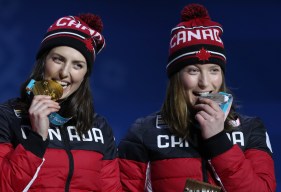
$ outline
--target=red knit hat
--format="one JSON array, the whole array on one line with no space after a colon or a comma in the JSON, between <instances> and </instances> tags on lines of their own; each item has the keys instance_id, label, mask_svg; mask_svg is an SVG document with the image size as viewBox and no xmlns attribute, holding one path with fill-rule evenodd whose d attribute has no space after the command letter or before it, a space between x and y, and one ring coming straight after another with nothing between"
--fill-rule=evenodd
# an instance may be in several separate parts
<instances>
[{"instance_id":1,"label":"red knit hat","mask_svg":"<svg viewBox=\"0 0 281 192\"><path fill-rule=\"evenodd\" d=\"M224 46L222 41L220 37L223 32L223 30L220 24L211 20L208 14L207 10L204 6L197 4L189 4L182 10L181 14L181 18L182 22L177 25L171 32L171 36L169 54L168 63L166 68L168 76L170 77L174 74L179 71L187 65L212 63L217 64L221 67L224 72L225 68L226 60Z\"/></svg>"},{"instance_id":2,"label":"red knit hat","mask_svg":"<svg viewBox=\"0 0 281 192\"><path fill-rule=\"evenodd\" d=\"M105 46L105 42L104 38L101 34L102 28L103 28L103 24L99 16L94 15L89 13L87 14L82 14L78 16L67 16L60 18L54 22L54 24L50 26L46 33L44 38L41 43L40 49L38 51L36 58L38 59L43 54L47 51L55 47L60 46L68 46L80 51L85 58L90 69L96 57L96 54L100 52L103 48Z\"/></svg>"}]
</instances>

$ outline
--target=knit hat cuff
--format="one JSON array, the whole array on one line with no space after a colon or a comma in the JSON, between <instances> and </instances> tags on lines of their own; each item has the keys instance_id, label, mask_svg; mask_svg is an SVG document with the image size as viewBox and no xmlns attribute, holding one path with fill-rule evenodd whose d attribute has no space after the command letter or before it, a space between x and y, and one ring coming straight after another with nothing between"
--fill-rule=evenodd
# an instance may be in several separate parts
<instances>
[{"instance_id":1,"label":"knit hat cuff","mask_svg":"<svg viewBox=\"0 0 281 192\"><path fill-rule=\"evenodd\" d=\"M72 36L57 36L55 37L47 39L49 40L41 44L41 46L36 56L36 60L37 59L45 52L52 49L53 48L59 46L68 46L73 48L77 50L82 53L86 60L89 65L93 63L95 53L91 54L89 54L89 51L85 45L85 42L82 41L72 37ZM95 49L94 49L90 52L94 52Z\"/></svg>"}]
</instances>

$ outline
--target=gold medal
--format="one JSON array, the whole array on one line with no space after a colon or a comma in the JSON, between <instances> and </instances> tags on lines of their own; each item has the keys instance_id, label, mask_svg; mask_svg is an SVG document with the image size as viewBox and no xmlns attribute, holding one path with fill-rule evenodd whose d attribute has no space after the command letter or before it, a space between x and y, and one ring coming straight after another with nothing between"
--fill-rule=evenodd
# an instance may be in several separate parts
<instances>
[{"instance_id":1,"label":"gold medal","mask_svg":"<svg viewBox=\"0 0 281 192\"><path fill-rule=\"evenodd\" d=\"M34 95L46 95L51 96L51 99L56 101L57 100L63 95L63 90L62 86L58 83L52 80L44 80L40 81L36 81L33 87L32 86L32 91Z\"/></svg>"}]
</instances>

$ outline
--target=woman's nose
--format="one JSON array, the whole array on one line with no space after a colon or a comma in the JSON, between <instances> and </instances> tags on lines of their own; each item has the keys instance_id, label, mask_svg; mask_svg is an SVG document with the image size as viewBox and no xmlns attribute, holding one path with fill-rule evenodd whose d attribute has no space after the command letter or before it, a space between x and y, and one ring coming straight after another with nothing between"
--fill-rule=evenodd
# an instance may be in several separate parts
<instances>
[{"instance_id":1,"label":"woman's nose","mask_svg":"<svg viewBox=\"0 0 281 192\"><path fill-rule=\"evenodd\" d=\"M206 88L207 87L209 83L209 79L207 75L203 73L202 72L199 78L198 86L201 88Z\"/></svg>"},{"instance_id":2,"label":"woman's nose","mask_svg":"<svg viewBox=\"0 0 281 192\"><path fill-rule=\"evenodd\" d=\"M59 73L61 79L66 78L69 76L69 68L67 64L66 64L62 65L62 66Z\"/></svg>"}]
</instances>

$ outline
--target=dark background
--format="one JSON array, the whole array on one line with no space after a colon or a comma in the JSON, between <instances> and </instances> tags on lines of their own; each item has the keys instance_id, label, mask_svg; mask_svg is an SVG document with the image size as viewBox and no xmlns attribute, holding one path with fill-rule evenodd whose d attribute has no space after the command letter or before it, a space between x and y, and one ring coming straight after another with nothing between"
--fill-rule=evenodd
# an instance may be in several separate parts
<instances>
[{"instance_id":1,"label":"dark background","mask_svg":"<svg viewBox=\"0 0 281 192\"><path fill-rule=\"evenodd\" d=\"M113 129L118 143L125 134L130 125L137 117L144 116L159 109L164 99L167 80L165 69L167 62L170 31L180 20L180 12L184 5L194 2L204 4L208 9L212 19L222 24L224 31L223 37L227 55L227 68L226 73L228 86L232 88L237 101L241 105L240 112L248 115L261 117L268 129L274 154L276 172L278 187L277 191L281 191L281 181L280 166L281 156L280 151L281 127L280 123L281 115L280 111L281 105L281 82L280 78L281 62L281 18L280 13L281 1L268 0L244 1L240 0L223 2L218 0L207 1L157 0L136 0L132 1L120 0L54 0L42 1L28 0L24 1L18 0L0 0L0 102L3 102L9 98L18 96L20 84L26 79L30 72L34 62L34 58L43 36L49 26L59 17L88 12L96 13L102 17L104 25L103 35L106 39L106 48L99 54L95 63L92 79L92 88L96 110L107 118Z\"/></svg>"}]
</instances>

